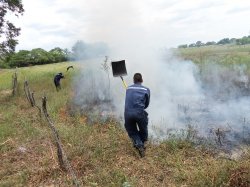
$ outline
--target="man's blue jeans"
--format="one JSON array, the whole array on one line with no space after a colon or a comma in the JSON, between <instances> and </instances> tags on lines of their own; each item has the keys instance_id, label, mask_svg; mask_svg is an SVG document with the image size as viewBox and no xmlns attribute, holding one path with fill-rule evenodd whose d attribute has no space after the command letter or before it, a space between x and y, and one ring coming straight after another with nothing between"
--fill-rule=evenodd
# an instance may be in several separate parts
<instances>
[{"instance_id":1,"label":"man's blue jeans","mask_svg":"<svg viewBox=\"0 0 250 187\"><path fill-rule=\"evenodd\" d=\"M134 145L136 148L143 147L144 147L144 142L147 141L148 137L148 115L146 111L132 111L134 112L129 111L127 112L125 112L125 128L129 136L132 140Z\"/></svg>"}]
</instances>

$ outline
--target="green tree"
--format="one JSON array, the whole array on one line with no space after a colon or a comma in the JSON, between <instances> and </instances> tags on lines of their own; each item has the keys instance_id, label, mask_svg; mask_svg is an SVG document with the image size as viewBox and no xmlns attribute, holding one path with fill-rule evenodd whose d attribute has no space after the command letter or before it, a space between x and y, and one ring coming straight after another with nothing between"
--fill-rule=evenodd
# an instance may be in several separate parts
<instances>
[{"instance_id":1,"label":"green tree","mask_svg":"<svg viewBox=\"0 0 250 187\"><path fill-rule=\"evenodd\" d=\"M212 45L216 45L216 42L212 41L209 41L208 43L207 41L205 45L207 46Z\"/></svg>"},{"instance_id":2,"label":"green tree","mask_svg":"<svg viewBox=\"0 0 250 187\"><path fill-rule=\"evenodd\" d=\"M52 60L49 53L45 50L41 48L35 48L37 49L32 49L30 53L31 53L30 57L32 62L32 64L36 65L41 64L47 64L52 62Z\"/></svg>"},{"instance_id":3,"label":"green tree","mask_svg":"<svg viewBox=\"0 0 250 187\"><path fill-rule=\"evenodd\" d=\"M186 44L182 44L184 45L179 45L178 48L187 48L189 46Z\"/></svg>"},{"instance_id":4,"label":"green tree","mask_svg":"<svg viewBox=\"0 0 250 187\"><path fill-rule=\"evenodd\" d=\"M70 50L66 48L65 50L64 48L64 52L67 58L67 60L74 60L73 55L73 54Z\"/></svg>"},{"instance_id":5,"label":"green tree","mask_svg":"<svg viewBox=\"0 0 250 187\"><path fill-rule=\"evenodd\" d=\"M31 58L31 54L30 51L26 50L20 50L20 51L16 53L12 53L12 55L10 57L9 62L8 62L10 67L24 67L30 65L32 62Z\"/></svg>"},{"instance_id":6,"label":"green tree","mask_svg":"<svg viewBox=\"0 0 250 187\"><path fill-rule=\"evenodd\" d=\"M64 50L58 47L57 47L53 49L49 51L49 52L52 62L60 62L67 61L68 57L67 54L68 56L67 52L68 54L68 50Z\"/></svg>"},{"instance_id":7,"label":"green tree","mask_svg":"<svg viewBox=\"0 0 250 187\"><path fill-rule=\"evenodd\" d=\"M245 36L241 38L236 39L236 44L239 45L243 45L250 44L250 34L249 36Z\"/></svg>"},{"instance_id":8,"label":"green tree","mask_svg":"<svg viewBox=\"0 0 250 187\"><path fill-rule=\"evenodd\" d=\"M230 44L235 44L236 42L236 38L231 38L230 40Z\"/></svg>"},{"instance_id":9,"label":"green tree","mask_svg":"<svg viewBox=\"0 0 250 187\"><path fill-rule=\"evenodd\" d=\"M196 45L197 44L193 43L188 46L189 47L196 47Z\"/></svg>"},{"instance_id":10,"label":"green tree","mask_svg":"<svg viewBox=\"0 0 250 187\"><path fill-rule=\"evenodd\" d=\"M236 45L241 45L241 39L236 39Z\"/></svg>"},{"instance_id":11,"label":"green tree","mask_svg":"<svg viewBox=\"0 0 250 187\"><path fill-rule=\"evenodd\" d=\"M249 44L250 42L250 38L246 36L244 36L241 40L241 44L244 45Z\"/></svg>"},{"instance_id":12,"label":"green tree","mask_svg":"<svg viewBox=\"0 0 250 187\"><path fill-rule=\"evenodd\" d=\"M222 44L220 45L229 44L230 43L230 39L228 38L223 38L225 39L221 39L221 40L216 43L218 44Z\"/></svg>"},{"instance_id":13,"label":"green tree","mask_svg":"<svg viewBox=\"0 0 250 187\"><path fill-rule=\"evenodd\" d=\"M5 16L8 14L13 14L18 17L18 16L23 14L24 10L23 8L22 1L20 0L0 0L0 58L4 59L6 56L15 51L15 48L18 43L18 42L15 38L20 35L20 28L15 27L15 25L7 20Z\"/></svg>"},{"instance_id":14,"label":"green tree","mask_svg":"<svg viewBox=\"0 0 250 187\"><path fill-rule=\"evenodd\" d=\"M205 45L200 41L197 41L195 45L198 47Z\"/></svg>"}]
</instances>

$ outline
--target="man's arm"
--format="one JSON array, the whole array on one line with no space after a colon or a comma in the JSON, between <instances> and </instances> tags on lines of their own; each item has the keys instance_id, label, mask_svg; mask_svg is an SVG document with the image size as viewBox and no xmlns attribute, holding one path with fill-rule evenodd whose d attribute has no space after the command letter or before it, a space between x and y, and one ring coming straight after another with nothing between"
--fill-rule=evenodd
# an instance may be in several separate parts
<instances>
[{"instance_id":1,"label":"man's arm","mask_svg":"<svg viewBox=\"0 0 250 187\"><path fill-rule=\"evenodd\" d=\"M149 106L150 100L150 90L148 88L148 91L145 96L146 98L145 109Z\"/></svg>"}]
</instances>

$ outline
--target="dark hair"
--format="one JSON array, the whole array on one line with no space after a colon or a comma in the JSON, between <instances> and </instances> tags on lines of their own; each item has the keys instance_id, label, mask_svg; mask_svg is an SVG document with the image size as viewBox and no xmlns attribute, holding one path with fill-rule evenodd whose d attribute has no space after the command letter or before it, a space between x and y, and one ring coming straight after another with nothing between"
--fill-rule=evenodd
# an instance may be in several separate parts
<instances>
[{"instance_id":1,"label":"dark hair","mask_svg":"<svg viewBox=\"0 0 250 187\"><path fill-rule=\"evenodd\" d=\"M142 83L143 82L142 75L139 73L135 73L133 79L135 84L136 83Z\"/></svg>"}]
</instances>

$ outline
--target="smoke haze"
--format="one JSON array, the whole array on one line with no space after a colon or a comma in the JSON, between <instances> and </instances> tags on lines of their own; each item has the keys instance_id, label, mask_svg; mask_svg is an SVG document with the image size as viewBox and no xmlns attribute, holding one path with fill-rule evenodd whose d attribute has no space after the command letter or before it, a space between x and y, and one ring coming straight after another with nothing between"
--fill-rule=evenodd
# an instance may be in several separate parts
<instances>
[{"instance_id":1,"label":"smoke haze","mask_svg":"<svg viewBox=\"0 0 250 187\"><path fill-rule=\"evenodd\" d=\"M171 129L180 129L184 128L188 125L192 125L196 127L201 135L208 136L211 129L222 128L239 131L241 132L245 126L249 126L250 122L250 110L249 85L248 76L245 71L245 67L236 67L232 70L223 67L210 62L206 64L206 67L198 67L193 62L181 60L174 57L169 50L164 49L164 42L169 36L162 34L161 28L146 28L140 25L145 22L139 13L141 9L133 1L109 1L101 2L96 0L91 2L88 11L93 12L89 26L86 33L89 38L94 38L106 41L111 50L108 56L108 62L125 59L127 68L128 75L124 78L128 85L132 84L132 80L134 73L141 72L144 82L143 84L151 90L151 102L148 109L149 117L149 131L153 139L162 139L167 138L167 132ZM115 111L116 116L123 116L125 93L121 80L112 76L111 68L105 72L102 68L105 58L104 57L82 62L83 68L80 77L77 78L75 102L79 105L86 106L98 102L97 109L106 114L110 111ZM108 101L112 101L112 106L107 105ZM161 35L162 40L159 40L159 35ZM94 5L99 2L98 6ZM244 87L244 95L242 91Z\"/></svg>"}]
</instances>

